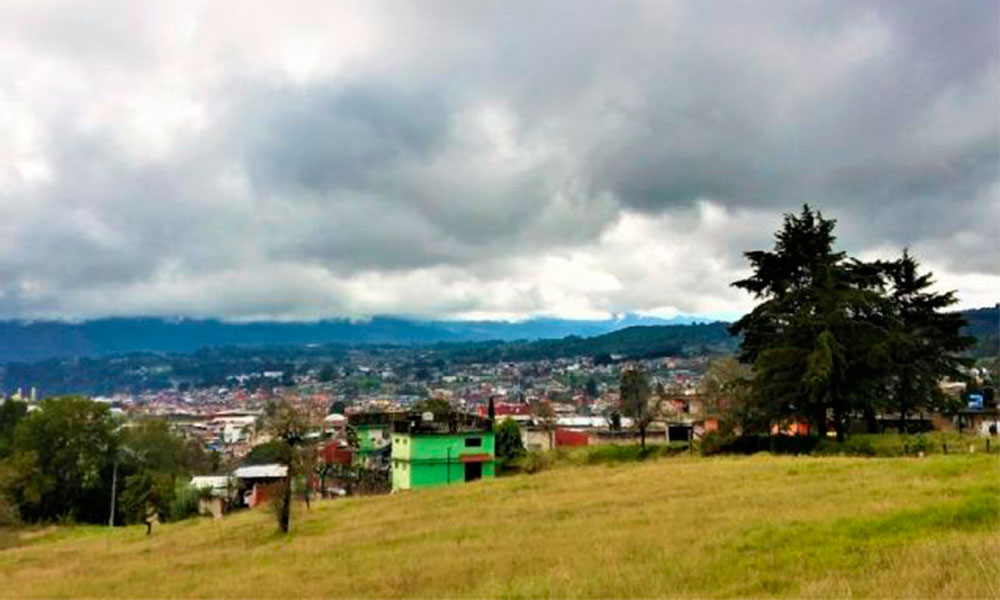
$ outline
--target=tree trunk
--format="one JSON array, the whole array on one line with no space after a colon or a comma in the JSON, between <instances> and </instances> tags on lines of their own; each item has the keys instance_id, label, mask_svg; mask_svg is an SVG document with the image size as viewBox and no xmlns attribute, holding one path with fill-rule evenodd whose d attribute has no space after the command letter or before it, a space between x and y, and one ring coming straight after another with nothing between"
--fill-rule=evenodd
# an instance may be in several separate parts
<instances>
[{"instance_id":1,"label":"tree trunk","mask_svg":"<svg viewBox=\"0 0 1000 600\"><path fill-rule=\"evenodd\" d=\"M279 527L283 534L289 532L290 518L291 496L292 483L291 470L289 465L288 475L286 479L286 485L284 486L282 503L279 521Z\"/></svg>"},{"instance_id":2,"label":"tree trunk","mask_svg":"<svg viewBox=\"0 0 1000 600\"><path fill-rule=\"evenodd\" d=\"M645 446L646 431L646 427L647 426L644 425L640 426L640 433L641 447L642 451L645 451L646 445Z\"/></svg>"},{"instance_id":3,"label":"tree trunk","mask_svg":"<svg viewBox=\"0 0 1000 600\"><path fill-rule=\"evenodd\" d=\"M864 413L866 424L866 429L869 434L874 434L878 433L878 424L874 408L870 407L865 407Z\"/></svg>"},{"instance_id":4,"label":"tree trunk","mask_svg":"<svg viewBox=\"0 0 1000 600\"><path fill-rule=\"evenodd\" d=\"M832 398L832 402L834 414L834 424L838 445L842 445L845 438L845 431L847 422L845 409L843 400L839 395L839 393L835 393Z\"/></svg>"},{"instance_id":5,"label":"tree trunk","mask_svg":"<svg viewBox=\"0 0 1000 600\"><path fill-rule=\"evenodd\" d=\"M907 413L909 409L910 390L911 388L910 381L910 374L909 369L904 369L901 378L900 384L898 389L900 413L900 432L904 434L909 434L909 427L907 421Z\"/></svg>"},{"instance_id":6,"label":"tree trunk","mask_svg":"<svg viewBox=\"0 0 1000 600\"><path fill-rule=\"evenodd\" d=\"M814 418L818 436L822 439L826 438L827 431L826 406L821 406L816 411Z\"/></svg>"}]
</instances>

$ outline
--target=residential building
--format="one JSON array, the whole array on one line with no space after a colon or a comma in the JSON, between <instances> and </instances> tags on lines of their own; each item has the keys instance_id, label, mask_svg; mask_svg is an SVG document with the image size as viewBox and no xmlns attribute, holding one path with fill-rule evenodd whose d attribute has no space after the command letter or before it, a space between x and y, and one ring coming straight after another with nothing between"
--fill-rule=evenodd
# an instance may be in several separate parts
<instances>
[{"instance_id":1,"label":"residential building","mask_svg":"<svg viewBox=\"0 0 1000 600\"><path fill-rule=\"evenodd\" d=\"M392 438L392 491L417 489L434 486L458 484L495 476L495 441L492 421L475 415L453 413L449 415L426 419L421 415L415 414L394 423Z\"/></svg>"}]
</instances>

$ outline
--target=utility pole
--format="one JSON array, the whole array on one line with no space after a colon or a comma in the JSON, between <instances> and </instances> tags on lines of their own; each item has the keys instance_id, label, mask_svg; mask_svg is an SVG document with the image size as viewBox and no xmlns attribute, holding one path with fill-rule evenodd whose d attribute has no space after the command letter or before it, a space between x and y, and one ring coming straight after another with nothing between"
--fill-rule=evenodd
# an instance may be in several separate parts
<instances>
[{"instance_id":1,"label":"utility pole","mask_svg":"<svg viewBox=\"0 0 1000 600\"><path fill-rule=\"evenodd\" d=\"M113 475L111 493L111 503L109 521L109 527L114 527L116 500L116 486L117 482L118 460L116 456L113 466Z\"/></svg>"}]
</instances>

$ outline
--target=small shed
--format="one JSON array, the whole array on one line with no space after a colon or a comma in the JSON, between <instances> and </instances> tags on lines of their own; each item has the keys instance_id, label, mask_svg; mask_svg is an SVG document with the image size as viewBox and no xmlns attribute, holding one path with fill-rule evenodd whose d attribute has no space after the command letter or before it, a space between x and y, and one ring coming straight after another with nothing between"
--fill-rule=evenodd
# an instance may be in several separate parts
<instances>
[{"instance_id":1,"label":"small shed","mask_svg":"<svg viewBox=\"0 0 1000 600\"><path fill-rule=\"evenodd\" d=\"M251 508L258 506L263 503L269 498L268 493L269 487L287 478L288 469L286 465L278 464L265 464L263 465L251 465L237 468L232 475L239 480L239 487L245 505Z\"/></svg>"}]
</instances>

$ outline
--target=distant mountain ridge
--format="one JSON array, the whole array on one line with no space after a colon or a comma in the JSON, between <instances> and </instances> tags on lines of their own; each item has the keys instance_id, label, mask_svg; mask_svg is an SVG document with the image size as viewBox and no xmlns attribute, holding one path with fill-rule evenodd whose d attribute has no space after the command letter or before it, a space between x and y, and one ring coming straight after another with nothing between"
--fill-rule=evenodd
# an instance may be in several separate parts
<instances>
[{"instance_id":1,"label":"distant mountain ridge","mask_svg":"<svg viewBox=\"0 0 1000 600\"><path fill-rule=\"evenodd\" d=\"M51 321L0 321L0 362L30 362L51 358L90 357L139 352L189 353L205 347L318 344L335 343L360 344L424 344L441 342L534 340L574 335L590 337L637 325L685 324L697 321L696 317L677 317L669 319L628 315L619 319L597 320L533 319L522 322L480 321L427 321L390 317L378 317L362 322L343 320L295 323L277 322L233 323L210 319L113 318L74 323Z\"/></svg>"},{"instance_id":2,"label":"distant mountain ridge","mask_svg":"<svg viewBox=\"0 0 1000 600\"><path fill-rule=\"evenodd\" d=\"M722 338L723 322L690 316L680 316L670 319L627 315L618 319L596 320L578 320L543 318L517 322L489 321L426 321L393 317L378 317L362 322L339 320L299 323L271 322L233 323L210 319L114 318L75 323L48 321L25 322L0 320L0 362L32 362L50 358L93 357L137 352L190 353L206 347L303 345L310 344L387 344L422 345L446 342L527 341L536 349L555 342L568 351L594 347L603 341L564 340L568 337L595 338L614 332L626 331L618 339L638 336L651 345L666 344L665 348L701 343L711 345L730 344ZM988 356L1000 352L1000 304L990 307L961 311L968 321L965 333L976 338L975 356ZM642 329L647 326L690 325L694 323L713 324L709 328Z\"/></svg>"},{"instance_id":3,"label":"distant mountain ridge","mask_svg":"<svg viewBox=\"0 0 1000 600\"><path fill-rule=\"evenodd\" d=\"M997 356L1000 352L1000 303L991 307L967 310L962 313L967 322L964 333L975 338L976 342L970 353L977 357Z\"/></svg>"}]
</instances>

